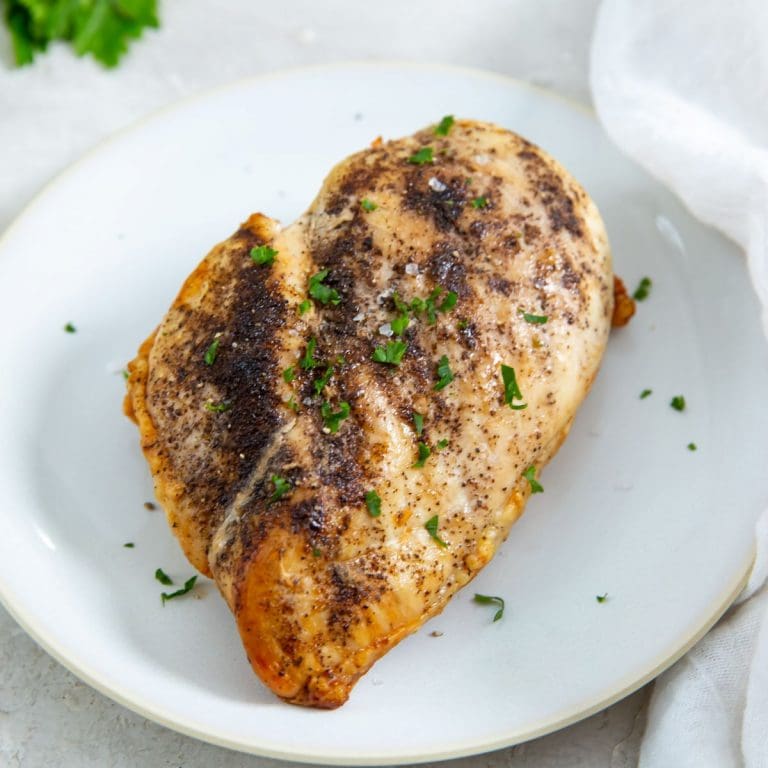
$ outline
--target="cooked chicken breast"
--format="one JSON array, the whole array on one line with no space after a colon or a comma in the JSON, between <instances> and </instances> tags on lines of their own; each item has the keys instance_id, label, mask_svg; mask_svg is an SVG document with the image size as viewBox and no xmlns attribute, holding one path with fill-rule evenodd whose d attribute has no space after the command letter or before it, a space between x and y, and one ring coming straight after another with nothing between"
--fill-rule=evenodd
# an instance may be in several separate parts
<instances>
[{"instance_id":1,"label":"cooked chicken breast","mask_svg":"<svg viewBox=\"0 0 768 768\"><path fill-rule=\"evenodd\" d=\"M613 278L606 234L595 205L569 173L539 148L501 127L472 121L445 122L407 138L374 145L335 166L306 214L286 229L262 214L253 214L232 237L215 247L189 277L165 318L131 363L126 410L137 421L159 500L191 564L214 579L234 614L251 666L267 686L291 703L333 708L345 702L355 682L388 650L438 612L488 563L520 514L542 468L559 447L596 374L608 336L613 308Z\"/></svg>"}]
</instances>

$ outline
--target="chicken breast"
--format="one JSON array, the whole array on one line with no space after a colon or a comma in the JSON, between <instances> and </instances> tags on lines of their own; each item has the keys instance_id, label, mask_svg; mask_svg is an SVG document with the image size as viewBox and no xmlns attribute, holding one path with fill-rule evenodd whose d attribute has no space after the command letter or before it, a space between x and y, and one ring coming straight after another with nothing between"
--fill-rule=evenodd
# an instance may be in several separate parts
<instances>
[{"instance_id":1,"label":"chicken breast","mask_svg":"<svg viewBox=\"0 0 768 768\"><path fill-rule=\"evenodd\" d=\"M448 122L354 154L333 169L307 213L286 229L262 214L253 214L232 237L215 247L188 278L165 318L130 365L126 412L137 421L159 500L191 564L215 581L234 614L251 666L267 686L291 703L332 708L344 703L356 681L389 649L435 614L490 561L537 484L536 474L558 449L596 374L607 341L613 308L613 278L606 234L595 205L569 173L538 147L499 126L470 121Z\"/></svg>"}]
</instances>

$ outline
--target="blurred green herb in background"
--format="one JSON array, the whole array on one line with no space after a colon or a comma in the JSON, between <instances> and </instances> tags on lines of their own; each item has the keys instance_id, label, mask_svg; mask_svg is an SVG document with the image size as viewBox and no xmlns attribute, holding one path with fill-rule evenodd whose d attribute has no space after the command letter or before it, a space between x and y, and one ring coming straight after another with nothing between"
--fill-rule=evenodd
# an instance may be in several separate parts
<instances>
[{"instance_id":1,"label":"blurred green herb in background","mask_svg":"<svg viewBox=\"0 0 768 768\"><path fill-rule=\"evenodd\" d=\"M11 35L16 64L22 66L33 62L36 53L44 51L50 41L61 40L70 41L78 56L90 54L107 67L115 67L128 48L130 40L140 37L145 27L158 28L157 0L0 0L4 8L4 18Z\"/></svg>"}]
</instances>

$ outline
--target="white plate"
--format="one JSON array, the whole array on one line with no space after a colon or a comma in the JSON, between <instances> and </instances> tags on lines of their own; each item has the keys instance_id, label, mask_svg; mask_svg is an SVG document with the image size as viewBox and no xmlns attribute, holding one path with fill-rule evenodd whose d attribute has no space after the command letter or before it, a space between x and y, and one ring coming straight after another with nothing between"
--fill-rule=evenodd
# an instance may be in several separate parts
<instances>
[{"instance_id":1,"label":"white plate","mask_svg":"<svg viewBox=\"0 0 768 768\"><path fill-rule=\"evenodd\" d=\"M316 762L374 764L422 761L483 751L526 740L584 716L636 688L676 658L719 616L740 587L751 560L753 523L766 497L768 410L761 406L768 388L768 367L758 308L735 247L691 218L671 195L615 151L589 113L535 89L490 74L424 66L354 65L290 73L236 84L160 113L97 149L46 189L13 226L0 245L0 325L3 329L0 417L0 593L9 610L48 651L96 688L148 717L211 742L262 754ZM121 414L123 383L119 370L163 314L183 280L213 243L227 236L251 211L265 211L288 222L305 208L333 163L375 138L405 135L448 113L498 122L539 143L564 163L596 198L611 235L617 272L632 286L645 274L654 278L653 292L629 327L614 334L600 376L563 449L542 477L547 492L534 498L494 562L437 619L396 648L361 681L346 707L323 713L282 704L250 673L230 614L210 582L197 589L201 600L185 598L162 606L153 573L159 565L180 581L192 573L159 513L142 508L153 492L135 429ZM492 611L470 601L474 590L507 598L505 620L492 624ZM684 394L689 407L681 414L668 407L676 394ZM72 336L61 329L70 320L78 327Z\"/></svg>"}]
</instances>

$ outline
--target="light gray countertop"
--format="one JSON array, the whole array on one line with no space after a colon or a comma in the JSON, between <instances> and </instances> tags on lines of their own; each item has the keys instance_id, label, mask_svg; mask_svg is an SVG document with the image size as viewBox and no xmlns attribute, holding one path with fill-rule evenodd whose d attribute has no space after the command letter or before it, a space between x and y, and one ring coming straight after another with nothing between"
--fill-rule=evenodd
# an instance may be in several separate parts
<instances>
[{"instance_id":1,"label":"light gray countertop","mask_svg":"<svg viewBox=\"0 0 768 768\"><path fill-rule=\"evenodd\" d=\"M107 73L89 60L76 60L67 48L55 46L30 69L11 69L9 41L0 34L0 233L43 184L96 143L145 114L192 93L237 79L287 67L372 58L425 60L490 69L551 88L579 101L588 102L588 47L597 1L519 0L480 0L474 4L435 0L365 4L328 0L286 0L273 6L241 0L163 0L160 32L147 34L119 69ZM38 647L0 607L0 766L79 768L90 766L140 767L229 768L280 763L216 748L156 725L104 697L74 677ZM453 762L458 766L514 766L518 768L635 766L648 694L647 688L602 712L562 731L513 748Z\"/></svg>"}]
</instances>

